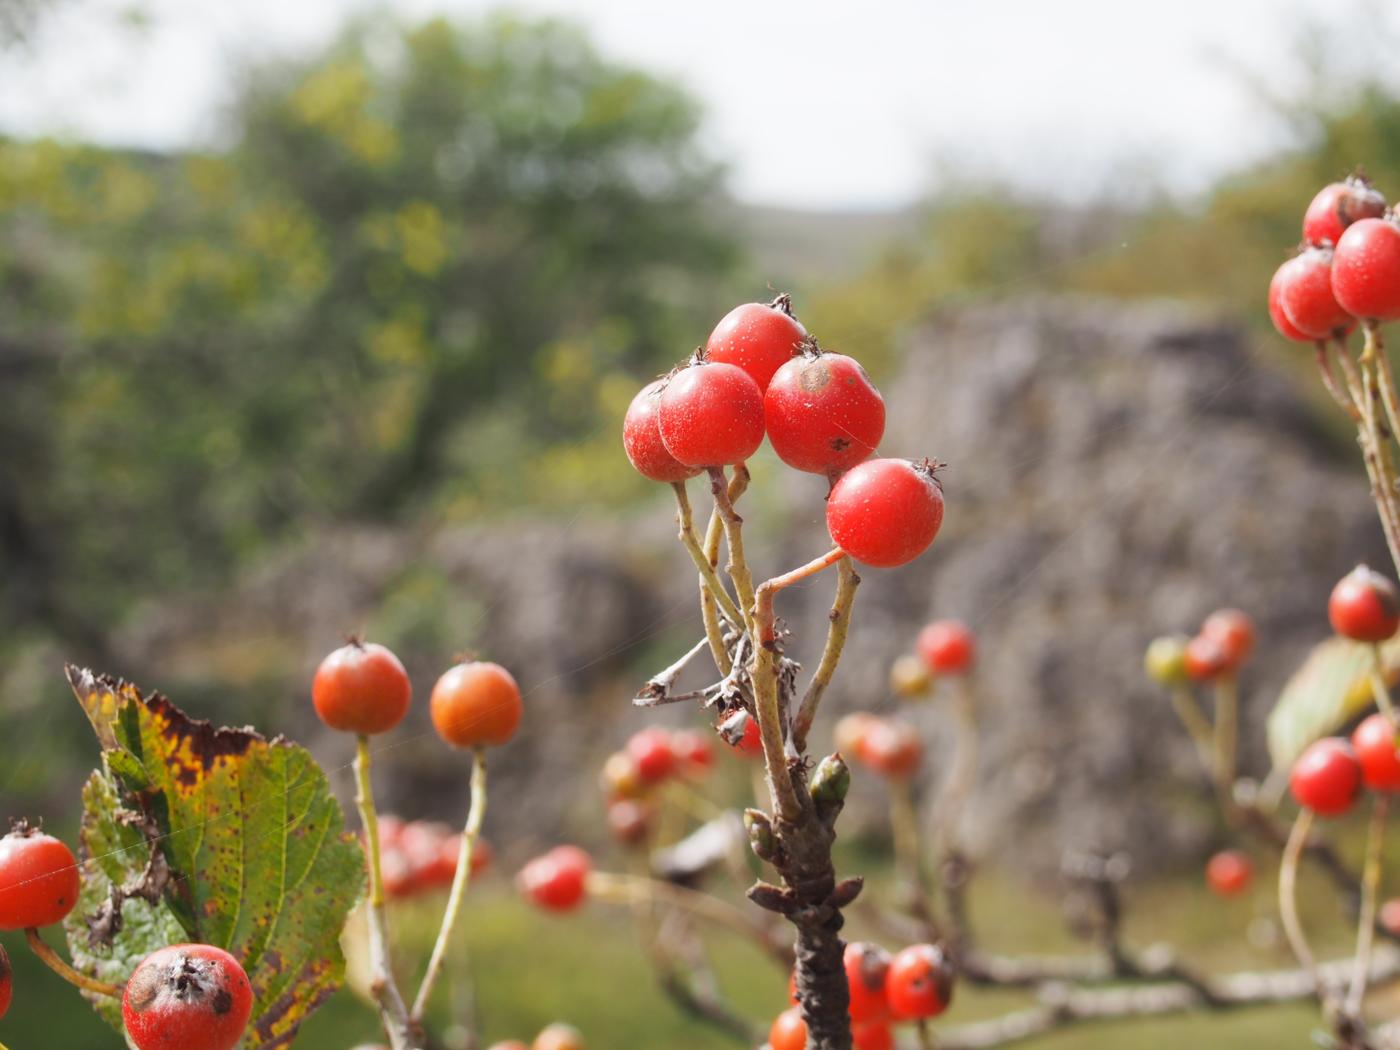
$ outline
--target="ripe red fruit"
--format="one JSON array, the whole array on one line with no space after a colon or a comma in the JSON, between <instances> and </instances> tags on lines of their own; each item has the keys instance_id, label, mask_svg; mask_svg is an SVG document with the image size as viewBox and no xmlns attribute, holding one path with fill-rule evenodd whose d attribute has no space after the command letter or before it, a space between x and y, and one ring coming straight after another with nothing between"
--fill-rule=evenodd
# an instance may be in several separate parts
<instances>
[{"instance_id":1,"label":"ripe red fruit","mask_svg":"<svg viewBox=\"0 0 1400 1050\"><path fill-rule=\"evenodd\" d=\"M1326 338L1349 329L1354 319L1334 296L1332 284L1333 250L1326 248L1309 248L1283 265L1278 274L1280 282L1279 300L1285 315L1297 330L1314 339Z\"/></svg>"},{"instance_id":2,"label":"ripe red fruit","mask_svg":"<svg viewBox=\"0 0 1400 1050\"><path fill-rule=\"evenodd\" d=\"M61 841L19 822L0 842L0 930L16 930L53 925L64 919L77 903L80 887L79 867L71 850Z\"/></svg>"},{"instance_id":3,"label":"ripe red fruit","mask_svg":"<svg viewBox=\"0 0 1400 1050\"><path fill-rule=\"evenodd\" d=\"M492 1045L488 1050L530 1050L526 1043L516 1040L506 1040Z\"/></svg>"},{"instance_id":4,"label":"ripe red fruit","mask_svg":"<svg viewBox=\"0 0 1400 1050\"><path fill-rule=\"evenodd\" d=\"M353 641L329 654L318 667L312 683L312 699L318 717L330 728L365 735L380 734L393 728L405 717L411 698L411 683L402 664L394 653L382 645Z\"/></svg>"},{"instance_id":5,"label":"ripe red fruit","mask_svg":"<svg viewBox=\"0 0 1400 1050\"><path fill-rule=\"evenodd\" d=\"M592 867L591 857L581 849L571 846L559 846L527 863L517 876L517 885L523 896L532 903L546 910L564 912L574 909L582 903L586 894L586 882Z\"/></svg>"},{"instance_id":6,"label":"ripe red fruit","mask_svg":"<svg viewBox=\"0 0 1400 1050\"><path fill-rule=\"evenodd\" d=\"M1277 331L1287 339L1300 342L1315 342L1313 338L1300 330L1289 320L1283 309L1280 296L1283 285L1287 277L1288 263L1284 263L1275 273L1270 283L1267 302L1269 315Z\"/></svg>"},{"instance_id":7,"label":"ripe red fruit","mask_svg":"<svg viewBox=\"0 0 1400 1050\"><path fill-rule=\"evenodd\" d=\"M897 1019L911 1020L935 1017L946 1009L951 999L953 988L953 970L942 949L935 945L921 944L908 947L897 953L891 961L886 982L886 997L892 1013Z\"/></svg>"},{"instance_id":8,"label":"ripe red fruit","mask_svg":"<svg viewBox=\"0 0 1400 1050\"><path fill-rule=\"evenodd\" d=\"M883 720L869 712L857 711L840 718L834 726L833 737L837 751L859 757L866 738L873 727Z\"/></svg>"},{"instance_id":9,"label":"ripe red fruit","mask_svg":"<svg viewBox=\"0 0 1400 1050\"><path fill-rule=\"evenodd\" d=\"M756 720L750 716L745 723L742 736L737 744L732 745L734 751L749 757L763 756L763 747L760 728Z\"/></svg>"},{"instance_id":10,"label":"ripe red fruit","mask_svg":"<svg viewBox=\"0 0 1400 1050\"><path fill-rule=\"evenodd\" d=\"M916 641L916 650L928 668L938 674L960 674L970 669L973 664L976 653L975 637L970 629L961 621L954 619L943 619L928 624L920 632Z\"/></svg>"},{"instance_id":11,"label":"ripe red fruit","mask_svg":"<svg viewBox=\"0 0 1400 1050\"><path fill-rule=\"evenodd\" d=\"M1400 223L1395 219L1366 218L1355 223L1345 231L1337 245L1332 270L1332 289L1340 306L1356 317L1385 321L1400 318Z\"/></svg>"},{"instance_id":12,"label":"ripe red fruit","mask_svg":"<svg viewBox=\"0 0 1400 1050\"><path fill-rule=\"evenodd\" d=\"M664 729L652 727L636 732L627 742L627 753L634 763L638 774L645 784L655 784L669 777L676 767L676 755L672 749L671 734Z\"/></svg>"},{"instance_id":13,"label":"ripe red fruit","mask_svg":"<svg viewBox=\"0 0 1400 1050\"><path fill-rule=\"evenodd\" d=\"M586 1050L586 1045L581 1032L573 1026L557 1023L548 1026L537 1035L530 1050Z\"/></svg>"},{"instance_id":14,"label":"ripe red fruit","mask_svg":"<svg viewBox=\"0 0 1400 1050\"><path fill-rule=\"evenodd\" d=\"M777 1017L770 1028L768 1041L770 1050L805 1050L807 1043L807 1026L802 1016L800 1007L794 1006L786 1010Z\"/></svg>"},{"instance_id":15,"label":"ripe red fruit","mask_svg":"<svg viewBox=\"0 0 1400 1050\"><path fill-rule=\"evenodd\" d=\"M646 841L651 829L652 817L652 810L647 804L632 800L622 799L609 803L606 813L608 828L615 840L624 845L637 845Z\"/></svg>"},{"instance_id":16,"label":"ripe red fruit","mask_svg":"<svg viewBox=\"0 0 1400 1050\"><path fill-rule=\"evenodd\" d=\"M682 765L686 774L693 776L702 776L713 767L715 756L710 734L695 730L682 730L672 734L671 741L672 750Z\"/></svg>"},{"instance_id":17,"label":"ripe red fruit","mask_svg":"<svg viewBox=\"0 0 1400 1050\"><path fill-rule=\"evenodd\" d=\"M856 465L836 482L827 500L826 517L832 541L859 562L876 567L895 567L913 560L932 543L943 521L944 503L941 488L934 475L934 465L927 460L917 463L901 459L874 459Z\"/></svg>"},{"instance_id":18,"label":"ripe red fruit","mask_svg":"<svg viewBox=\"0 0 1400 1050\"><path fill-rule=\"evenodd\" d=\"M658 423L660 394L665 385L664 380L656 380L644 387L632 401L624 418L623 429L624 449L633 467L645 477L653 481L669 483L683 481L699 473L699 468L686 466L678 462L666 449L661 439Z\"/></svg>"},{"instance_id":19,"label":"ripe red fruit","mask_svg":"<svg viewBox=\"0 0 1400 1050\"><path fill-rule=\"evenodd\" d=\"M1389 718L1384 714L1378 712L1363 720L1354 731L1351 740L1353 749L1360 764L1365 785L1372 790L1387 792L1400 791L1400 753L1397 749L1397 733Z\"/></svg>"},{"instance_id":20,"label":"ripe red fruit","mask_svg":"<svg viewBox=\"0 0 1400 1050\"><path fill-rule=\"evenodd\" d=\"M695 467L719 466L740 463L752 456L762 442L764 435L763 395L759 387L744 370L735 366L701 359L688 365L669 378L660 396L658 418L660 435L667 451L680 463Z\"/></svg>"},{"instance_id":21,"label":"ripe red fruit","mask_svg":"<svg viewBox=\"0 0 1400 1050\"><path fill-rule=\"evenodd\" d=\"M848 356L832 353L811 353L791 358L774 375L765 392L765 421L770 443L781 460L795 469L829 476L842 472L871 456L879 444L885 430L885 407L883 399L860 364Z\"/></svg>"},{"instance_id":22,"label":"ripe red fruit","mask_svg":"<svg viewBox=\"0 0 1400 1050\"><path fill-rule=\"evenodd\" d=\"M233 1050L242 1037L252 1009L253 993L245 971L234 957L222 949L208 945L180 944L154 951L139 964L126 985L122 1006L125 1029L137 1050Z\"/></svg>"},{"instance_id":23,"label":"ripe red fruit","mask_svg":"<svg viewBox=\"0 0 1400 1050\"><path fill-rule=\"evenodd\" d=\"M869 726L859 742L855 756L883 776L891 778L902 778L911 775L917 768L922 756L922 744L916 730L908 724L897 720L876 719Z\"/></svg>"},{"instance_id":24,"label":"ripe red fruit","mask_svg":"<svg viewBox=\"0 0 1400 1050\"><path fill-rule=\"evenodd\" d=\"M1246 890L1252 882L1254 872L1252 860L1244 853L1234 850L1226 850L1211 856L1206 869L1206 878L1208 886L1216 893L1223 897L1235 896Z\"/></svg>"},{"instance_id":25,"label":"ripe red fruit","mask_svg":"<svg viewBox=\"0 0 1400 1050\"><path fill-rule=\"evenodd\" d=\"M1332 627L1340 636L1363 642L1379 642L1391 638L1400 627L1400 589L1387 577L1360 564L1336 584L1329 598L1328 613Z\"/></svg>"},{"instance_id":26,"label":"ripe red fruit","mask_svg":"<svg viewBox=\"0 0 1400 1050\"><path fill-rule=\"evenodd\" d=\"M787 311L791 303L786 296L779 296L773 304L749 303L735 307L717 324L706 343L706 354L711 360L740 367L751 376L761 391L765 390L778 369L794 355L807 336L806 329Z\"/></svg>"},{"instance_id":27,"label":"ripe red fruit","mask_svg":"<svg viewBox=\"0 0 1400 1050\"><path fill-rule=\"evenodd\" d=\"M506 669L495 663L472 661L453 666L439 678L430 696L430 713L434 727L441 739L454 746L464 748L504 744L512 737L522 716L522 702L519 688L514 678Z\"/></svg>"},{"instance_id":28,"label":"ripe red fruit","mask_svg":"<svg viewBox=\"0 0 1400 1050\"><path fill-rule=\"evenodd\" d=\"M1230 655L1219 638L1203 634L1199 634L1187 643L1183 656L1186 673L1193 680L1199 682L1209 682L1219 679L1231 671Z\"/></svg>"},{"instance_id":29,"label":"ripe red fruit","mask_svg":"<svg viewBox=\"0 0 1400 1050\"><path fill-rule=\"evenodd\" d=\"M4 948L0 944L0 1019L2 1019L8 1011L12 1000L13 987L12 982L12 968L7 954Z\"/></svg>"},{"instance_id":30,"label":"ripe red fruit","mask_svg":"<svg viewBox=\"0 0 1400 1050\"><path fill-rule=\"evenodd\" d=\"M1349 743L1342 738L1325 738L1315 742L1307 748L1294 764L1290 779L1290 788L1295 799L1300 806L1311 809L1320 816L1333 816L1342 814L1350 808L1360 791L1362 783L1362 770L1356 755Z\"/></svg>"},{"instance_id":31,"label":"ripe red fruit","mask_svg":"<svg viewBox=\"0 0 1400 1050\"><path fill-rule=\"evenodd\" d=\"M885 994L885 986L891 958L888 952L877 944L866 942L852 942L847 945L844 954L844 965L850 993L849 1015L854 1026L880 1021L888 1017L889 1009Z\"/></svg>"},{"instance_id":32,"label":"ripe red fruit","mask_svg":"<svg viewBox=\"0 0 1400 1050\"><path fill-rule=\"evenodd\" d=\"M1381 907L1379 913L1379 920L1383 928L1393 936L1400 936L1400 899L1389 899Z\"/></svg>"},{"instance_id":33,"label":"ripe red fruit","mask_svg":"<svg viewBox=\"0 0 1400 1050\"><path fill-rule=\"evenodd\" d=\"M1386 198L1363 179L1353 176L1342 182L1330 184L1317 193L1305 213L1302 230L1304 238L1309 244L1318 245L1328 243L1335 246L1346 229L1360 219L1381 217L1386 209Z\"/></svg>"},{"instance_id":34,"label":"ripe red fruit","mask_svg":"<svg viewBox=\"0 0 1400 1050\"><path fill-rule=\"evenodd\" d=\"M853 1050L893 1050L895 1044L891 1028L886 1022L875 1022L864 1025L853 1025L852 1032Z\"/></svg>"},{"instance_id":35,"label":"ripe red fruit","mask_svg":"<svg viewBox=\"0 0 1400 1050\"><path fill-rule=\"evenodd\" d=\"M1251 656L1255 646L1256 634L1252 619L1239 609L1222 609L1211 613L1203 623L1200 634L1215 639L1224 650L1230 672L1237 671Z\"/></svg>"}]
</instances>

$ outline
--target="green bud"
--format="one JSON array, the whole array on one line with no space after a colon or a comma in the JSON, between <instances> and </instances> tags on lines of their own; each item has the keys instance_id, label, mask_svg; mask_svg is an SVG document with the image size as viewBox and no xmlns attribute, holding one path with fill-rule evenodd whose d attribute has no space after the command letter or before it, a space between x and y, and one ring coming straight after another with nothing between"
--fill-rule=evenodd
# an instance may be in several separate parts
<instances>
[{"instance_id":1,"label":"green bud","mask_svg":"<svg viewBox=\"0 0 1400 1050\"><path fill-rule=\"evenodd\" d=\"M757 809L745 809L743 816L751 847L758 859L771 863L778 853L778 845L770 820L767 815Z\"/></svg>"},{"instance_id":2,"label":"green bud","mask_svg":"<svg viewBox=\"0 0 1400 1050\"><path fill-rule=\"evenodd\" d=\"M848 792L851 781L850 769L839 753L824 757L813 772L809 790L814 801L821 805L838 805L843 802Z\"/></svg>"},{"instance_id":3,"label":"green bud","mask_svg":"<svg viewBox=\"0 0 1400 1050\"><path fill-rule=\"evenodd\" d=\"M1185 665L1185 653L1188 641L1185 636L1174 635L1159 637L1150 643L1145 653L1144 664L1147 675L1153 680L1163 685L1172 686L1186 683L1189 679Z\"/></svg>"}]
</instances>

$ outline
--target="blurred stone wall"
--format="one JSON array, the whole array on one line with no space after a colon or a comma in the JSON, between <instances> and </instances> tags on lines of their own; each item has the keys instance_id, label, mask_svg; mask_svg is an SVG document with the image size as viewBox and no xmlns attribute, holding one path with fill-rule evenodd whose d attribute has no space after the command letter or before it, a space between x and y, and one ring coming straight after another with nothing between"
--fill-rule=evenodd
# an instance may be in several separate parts
<instances>
[{"instance_id":1,"label":"blurred stone wall","mask_svg":"<svg viewBox=\"0 0 1400 1050\"><path fill-rule=\"evenodd\" d=\"M1253 349L1235 328L1177 305L1039 299L950 309L910 335L900 375L883 383L891 420L882 454L944 459L947 521L932 551L903 571L865 571L849 648L816 739L820 745L839 710L899 707L886 688L886 668L931 616L961 616L977 629L983 653L977 681L986 732L980 793L964 824L973 841L989 852L1014 842L1019 856L1052 865L1062 846L1129 849L1147 864L1198 854L1217 833L1188 741L1141 670L1141 650L1155 634L1192 630L1213 607L1237 604L1258 620L1261 652L1245 676L1245 771L1263 775L1262 721L1282 680L1326 630L1325 599L1333 581L1359 559L1386 564L1378 527L1352 450L1268 360L1298 350L1282 345ZM563 513L553 520L398 534L335 530L274 560L224 600L149 612L119 641L131 678L172 687L211 672L238 678L250 652L278 654L262 677L280 681L286 701L270 724L309 742L332 768L349 760L347 744L321 731L310 715L306 684L318 658L347 630L373 621L390 594L401 603L406 574L442 581L450 597L432 632L409 633L404 655L420 691L409 723L383 742L380 763L389 809L456 818L465 792L465 762L447 754L427 730L426 691L455 648L470 647L515 669L527 694L527 720L520 738L494 757L491 826L498 838L586 837L600 833L594 776L600 758L648 720L695 724L694 710L634 711L627 701L637 685L700 637L691 570L675 539L668 499L620 517ZM771 576L824 550L823 480L786 471L766 453L754 461L755 491L743 503L755 571ZM779 610L795 628L794 654L810 663L820 645L832 581L819 580L783 593ZM945 717L936 702L913 713L929 732L932 781L946 761ZM878 795L863 776L853 798L850 829L873 816ZM692 482L697 508L708 506L702 484Z\"/></svg>"}]
</instances>

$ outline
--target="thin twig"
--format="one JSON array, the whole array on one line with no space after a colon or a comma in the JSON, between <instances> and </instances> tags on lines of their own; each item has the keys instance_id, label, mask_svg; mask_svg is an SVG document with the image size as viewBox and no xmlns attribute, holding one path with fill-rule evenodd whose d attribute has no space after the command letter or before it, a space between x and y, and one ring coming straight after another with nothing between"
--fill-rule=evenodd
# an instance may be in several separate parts
<instances>
[{"instance_id":1,"label":"thin twig","mask_svg":"<svg viewBox=\"0 0 1400 1050\"><path fill-rule=\"evenodd\" d=\"M729 487L722 467L712 467L710 471L712 494L721 520L729 550L729 556L726 570L734 584L742 617L740 622L754 634L751 619L754 600L754 588L752 575L746 560L742 531L743 520L735 510L729 494Z\"/></svg>"},{"instance_id":2,"label":"thin twig","mask_svg":"<svg viewBox=\"0 0 1400 1050\"><path fill-rule=\"evenodd\" d=\"M1392 728L1400 732L1400 719L1390 697L1389 687L1385 679L1384 660L1379 643L1372 643L1371 647L1373 660L1371 671L1368 677L1373 696L1379 709L1391 723Z\"/></svg>"},{"instance_id":3,"label":"thin twig","mask_svg":"<svg viewBox=\"0 0 1400 1050\"><path fill-rule=\"evenodd\" d=\"M483 824L487 801L487 772L483 749L479 747L473 751L473 765L471 777L471 798L460 847L456 870L438 935L410 1014L411 1023L421 1025L433 987L440 973L460 911L461 902L470 881L472 858Z\"/></svg>"},{"instance_id":4,"label":"thin twig","mask_svg":"<svg viewBox=\"0 0 1400 1050\"><path fill-rule=\"evenodd\" d=\"M1330 997L1328 987L1324 985L1315 959L1300 921L1297 908L1296 883L1299 860L1313 823L1314 815L1312 810L1303 808L1298 815L1288 839L1280 867L1279 882L1279 901L1281 920L1289 945L1304 971L1311 975L1316 993L1325 1003Z\"/></svg>"},{"instance_id":5,"label":"thin twig","mask_svg":"<svg viewBox=\"0 0 1400 1050\"><path fill-rule=\"evenodd\" d=\"M108 998L121 999L123 995L123 987L102 981L77 971L56 954L42 939L37 928L30 927L25 930L26 941L33 952L47 967L68 983L83 991Z\"/></svg>"},{"instance_id":6,"label":"thin twig","mask_svg":"<svg viewBox=\"0 0 1400 1050\"><path fill-rule=\"evenodd\" d=\"M722 675L729 675L732 669L732 658L724 641L724 634L720 622L717 603L707 587L700 586L702 618L716 666ZM718 566L719 547L723 533L722 519L718 506L712 511L705 535L703 551L706 562L712 569ZM741 464L735 467L727 489L730 506L734 505L747 488L751 476L745 466Z\"/></svg>"},{"instance_id":7,"label":"thin twig","mask_svg":"<svg viewBox=\"0 0 1400 1050\"><path fill-rule=\"evenodd\" d=\"M711 645L710 639L703 638L670 666L652 676L634 698L634 704L641 706L653 706L658 703L665 703L670 697L670 689L691 661Z\"/></svg>"},{"instance_id":8,"label":"thin twig","mask_svg":"<svg viewBox=\"0 0 1400 1050\"><path fill-rule=\"evenodd\" d=\"M1362 880L1363 891L1359 918L1355 966L1346 1005L1346 1013L1352 1017L1359 1017L1366 990L1375 936L1375 927L1379 886L1381 877L1385 828L1388 811L1389 795L1379 791L1374 797Z\"/></svg>"},{"instance_id":9,"label":"thin twig","mask_svg":"<svg viewBox=\"0 0 1400 1050\"><path fill-rule=\"evenodd\" d=\"M829 627L822 655L802 699L793 726L794 745L799 752L804 751L807 737L814 722L818 707L831 681L842 654L848 635L855 594L861 580L850 557L846 555L838 563L838 584L832 607L828 615Z\"/></svg>"},{"instance_id":10,"label":"thin twig","mask_svg":"<svg viewBox=\"0 0 1400 1050\"><path fill-rule=\"evenodd\" d=\"M373 798L371 776L371 757L368 737L360 735L357 740L357 751L354 765L357 788L356 801L365 831L369 864L370 890L367 910L371 972L371 992L379 1007L381 1018L393 1050L414 1050L408 1011L393 975L389 945L389 933L382 872L377 813Z\"/></svg>"},{"instance_id":11,"label":"thin twig","mask_svg":"<svg viewBox=\"0 0 1400 1050\"><path fill-rule=\"evenodd\" d=\"M689 499L685 482L676 482L672 485L677 504L678 534L682 544L690 555L700 575L702 584L711 594L726 618L737 627L742 627L745 618L719 578L715 567L706 555L694 528L692 508Z\"/></svg>"},{"instance_id":12,"label":"thin twig","mask_svg":"<svg viewBox=\"0 0 1400 1050\"><path fill-rule=\"evenodd\" d=\"M1238 677L1232 672L1218 679L1215 689L1216 702L1215 717L1215 773L1223 799L1232 801L1236 769L1238 742Z\"/></svg>"},{"instance_id":13,"label":"thin twig","mask_svg":"<svg viewBox=\"0 0 1400 1050\"><path fill-rule=\"evenodd\" d=\"M1316 363L1325 388L1345 414L1355 423L1361 424L1361 413L1347 391L1339 384L1331 365L1329 346L1328 340L1318 340L1316 344ZM1345 353L1344 347L1341 352Z\"/></svg>"}]
</instances>

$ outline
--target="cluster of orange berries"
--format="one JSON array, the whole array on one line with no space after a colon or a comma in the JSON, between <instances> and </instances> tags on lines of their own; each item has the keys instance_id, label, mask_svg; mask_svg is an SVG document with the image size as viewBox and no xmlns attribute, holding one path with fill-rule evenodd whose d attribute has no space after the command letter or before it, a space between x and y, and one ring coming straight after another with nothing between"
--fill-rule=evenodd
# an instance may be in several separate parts
<instances>
[{"instance_id":1,"label":"cluster of orange berries","mask_svg":"<svg viewBox=\"0 0 1400 1050\"><path fill-rule=\"evenodd\" d=\"M870 942L852 942L845 947L844 960L850 999L849 1013L855 1050L892 1050L895 1044L892 1026L902 1022L925 1021L944 1012L952 999L955 969L940 946L929 944L911 945L892 956L883 947ZM778 1016L769 1030L770 1050L805 1050L808 1031L799 1006L793 1005ZM789 1001L797 1004L796 975L789 979Z\"/></svg>"}]
</instances>

